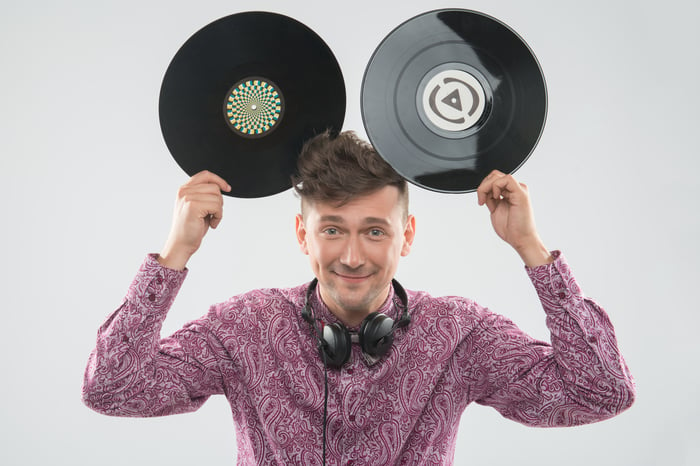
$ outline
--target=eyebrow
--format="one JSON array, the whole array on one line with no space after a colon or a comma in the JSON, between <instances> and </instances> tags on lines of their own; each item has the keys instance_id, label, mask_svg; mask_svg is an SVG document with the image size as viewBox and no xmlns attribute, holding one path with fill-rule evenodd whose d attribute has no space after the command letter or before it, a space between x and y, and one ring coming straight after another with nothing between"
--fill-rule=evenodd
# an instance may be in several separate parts
<instances>
[{"instance_id":1,"label":"eyebrow","mask_svg":"<svg viewBox=\"0 0 700 466\"><path fill-rule=\"evenodd\" d=\"M324 215L320 217L320 222L328 222L340 224L344 224L345 220L341 216L333 215ZM383 218L377 217L367 217L363 219L363 224L378 224L388 226L390 225L390 222Z\"/></svg>"}]
</instances>

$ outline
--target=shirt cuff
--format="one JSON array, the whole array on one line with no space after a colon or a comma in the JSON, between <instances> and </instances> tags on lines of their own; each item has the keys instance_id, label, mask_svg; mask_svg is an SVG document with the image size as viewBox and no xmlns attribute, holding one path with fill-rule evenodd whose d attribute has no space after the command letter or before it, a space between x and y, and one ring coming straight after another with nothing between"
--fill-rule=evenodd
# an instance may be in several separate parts
<instances>
[{"instance_id":1,"label":"shirt cuff","mask_svg":"<svg viewBox=\"0 0 700 466\"><path fill-rule=\"evenodd\" d=\"M127 293L127 300L138 305L139 308L147 310L149 312L167 312L174 300L187 275L188 270L179 271L162 266L157 260L158 254L149 254L142 264Z\"/></svg>"},{"instance_id":2,"label":"shirt cuff","mask_svg":"<svg viewBox=\"0 0 700 466\"><path fill-rule=\"evenodd\" d=\"M564 256L560 251L556 250L551 252L554 259L553 263L538 266L533 268L526 267L526 270L539 296L546 301L567 301L572 298L579 298L583 297L582 291L577 283L569 266Z\"/></svg>"}]
</instances>

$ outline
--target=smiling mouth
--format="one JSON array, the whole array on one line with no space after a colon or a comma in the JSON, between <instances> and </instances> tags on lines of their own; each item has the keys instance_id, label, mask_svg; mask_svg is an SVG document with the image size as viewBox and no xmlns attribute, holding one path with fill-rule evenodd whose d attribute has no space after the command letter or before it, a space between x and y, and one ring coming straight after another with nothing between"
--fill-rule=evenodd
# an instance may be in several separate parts
<instances>
[{"instance_id":1,"label":"smiling mouth","mask_svg":"<svg viewBox=\"0 0 700 466\"><path fill-rule=\"evenodd\" d=\"M349 275L336 272L334 272L337 276L343 280L353 282L359 282L364 280L368 278L370 275Z\"/></svg>"}]
</instances>

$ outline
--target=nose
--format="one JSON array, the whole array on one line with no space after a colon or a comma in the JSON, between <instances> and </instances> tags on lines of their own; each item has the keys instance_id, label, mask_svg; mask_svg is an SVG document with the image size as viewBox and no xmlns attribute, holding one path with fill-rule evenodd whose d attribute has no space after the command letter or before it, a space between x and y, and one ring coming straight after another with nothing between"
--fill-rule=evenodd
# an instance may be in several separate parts
<instances>
[{"instance_id":1,"label":"nose","mask_svg":"<svg viewBox=\"0 0 700 466\"><path fill-rule=\"evenodd\" d=\"M343 249L340 259L340 263L351 269L356 269L364 264L364 254L360 238L351 234L347 239L344 245L344 251Z\"/></svg>"}]
</instances>

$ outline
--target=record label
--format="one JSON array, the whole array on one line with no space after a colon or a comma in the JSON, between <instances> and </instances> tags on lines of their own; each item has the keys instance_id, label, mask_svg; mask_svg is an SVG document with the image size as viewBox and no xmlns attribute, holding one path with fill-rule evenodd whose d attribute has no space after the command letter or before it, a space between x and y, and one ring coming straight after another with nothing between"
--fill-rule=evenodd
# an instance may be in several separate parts
<instances>
[{"instance_id":1,"label":"record label","mask_svg":"<svg viewBox=\"0 0 700 466\"><path fill-rule=\"evenodd\" d=\"M468 135L467 131L483 119L488 108L487 103L487 94L484 88L485 79L480 82L475 76L479 74L477 70L460 63L448 63L437 67L426 74L419 86L417 94L417 109L423 123L436 134L449 138L462 138Z\"/></svg>"},{"instance_id":2,"label":"record label","mask_svg":"<svg viewBox=\"0 0 700 466\"><path fill-rule=\"evenodd\" d=\"M263 78L251 77L242 80L233 86L228 93L224 103L224 115L234 133L243 137L252 138L269 135L272 130L276 128L283 114L283 97L278 86Z\"/></svg>"}]
</instances>

